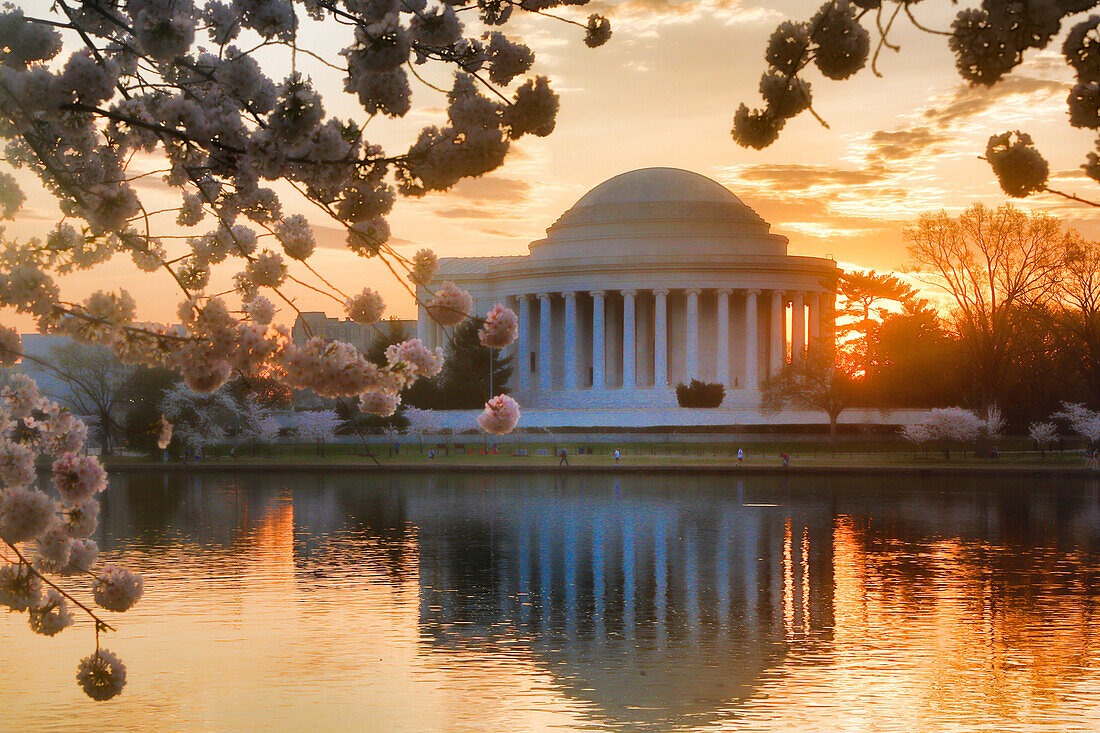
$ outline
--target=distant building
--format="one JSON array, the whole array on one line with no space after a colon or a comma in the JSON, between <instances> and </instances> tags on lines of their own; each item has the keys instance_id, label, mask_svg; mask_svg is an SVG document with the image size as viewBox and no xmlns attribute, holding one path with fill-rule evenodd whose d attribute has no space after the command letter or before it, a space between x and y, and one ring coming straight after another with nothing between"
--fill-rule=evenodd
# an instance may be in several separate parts
<instances>
[{"instance_id":1,"label":"distant building","mask_svg":"<svg viewBox=\"0 0 1100 733\"><path fill-rule=\"evenodd\" d=\"M392 318L379 323L366 325L357 323L349 319L342 320L329 316L323 312L302 312L296 319L292 327L292 340L297 345L303 345L309 338L317 336L322 338L350 343L364 353L376 337L388 333L390 328L400 328L403 340L414 338L416 334L416 321Z\"/></svg>"}]
</instances>

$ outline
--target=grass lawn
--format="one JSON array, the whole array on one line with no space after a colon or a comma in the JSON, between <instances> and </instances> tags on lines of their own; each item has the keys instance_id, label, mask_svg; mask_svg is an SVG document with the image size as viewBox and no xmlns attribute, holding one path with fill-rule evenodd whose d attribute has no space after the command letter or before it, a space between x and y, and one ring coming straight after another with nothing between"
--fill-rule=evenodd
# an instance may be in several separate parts
<instances>
[{"instance_id":1,"label":"grass lawn","mask_svg":"<svg viewBox=\"0 0 1100 733\"><path fill-rule=\"evenodd\" d=\"M621 455L621 465L637 467L711 467L736 466L736 446L721 444L632 443L591 445L592 454L581 454L582 442L563 442L556 444L499 444L495 455L484 448L452 445L445 449L442 443L401 445L399 455L393 457L391 446L371 445L372 460L364 446L342 444L325 446L323 456L314 445L261 446L253 456L251 449L239 448L231 458L229 446L216 446L207 450L202 461L203 465L354 464L399 466L529 466L533 468L557 467L559 460L556 451L567 447L570 466L606 467L614 465L613 451L617 448ZM1045 457L1031 450L1002 450L998 458L975 457L972 451L952 451L949 459L940 451L916 452L904 444L879 443L849 444L832 448L826 443L798 443L744 444L746 467L777 467L781 465L781 453L788 453L792 467L941 467L945 466L1020 467L1085 467L1084 451L1048 451ZM107 462L112 464L151 463L147 456L111 456ZM526 450L528 455L516 455L517 449ZM435 458L429 458L429 450L435 450Z\"/></svg>"}]
</instances>

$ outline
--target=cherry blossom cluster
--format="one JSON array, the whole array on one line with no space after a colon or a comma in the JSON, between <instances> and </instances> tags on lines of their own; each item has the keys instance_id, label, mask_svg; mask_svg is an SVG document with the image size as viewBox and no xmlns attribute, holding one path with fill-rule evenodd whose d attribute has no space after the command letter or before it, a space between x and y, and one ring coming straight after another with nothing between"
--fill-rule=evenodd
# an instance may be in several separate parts
<instances>
[{"instance_id":1,"label":"cherry blossom cluster","mask_svg":"<svg viewBox=\"0 0 1100 733\"><path fill-rule=\"evenodd\" d=\"M516 426L520 417L520 407L516 400L505 394L501 394L487 401L483 411L477 418L478 424L485 432L498 435L510 433Z\"/></svg>"},{"instance_id":2,"label":"cherry blossom cluster","mask_svg":"<svg viewBox=\"0 0 1100 733\"><path fill-rule=\"evenodd\" d=\"M422 0L228 0L60 0L33 10L9 5L0 12L0 131L8 167L33 173L59 202L64 218L47 235L22 242L0 241L0 304L36 319L39 330L112 347L125 362L164 365L180 371L191 390L212 394L235 373L272 372L294 386L318 387L328 394L393 393L393 385L416 375L394 373L388 365L368 365L346 345L318 341L295 349L275 315L297 309L284 289L292 282L340 297L349 316L361 324L379 321L386 306L372 289L351 297L339 293L308 264L318 245L305 211L321 212L346 231L346 246L357 255L380 258L431 294L430 313L453 326L471 312L470 297L450 284L431 292L439 260L427 249L407 258L390 246L388 216L398 196L423 196L500 167L513 142L527 135L544 136L553 132L559 102L546 77L533 74L535 52L504 32L513 16L543 16L558 5L585 5L587 0L541 0L535 5L507 0L480 0L469 5ZM140 321L135 300L125 291L103 290L78 303L63 298L57 276L97 267L125 255L143 272L161 274L183 295L179 326ZM450 88L442 91L445 123L411 128L402 148L388 151L371 139L367 124L377 117L406 118L413 106L413 90L432 66L452 68ZM359 120L333 117L307 67L336 75L364 111ZM13 175L0 169L0 218L13 217L26 198ZM609 21L593 14L586 21L558 18L582 28L586 45L599 47L612 35ZM174 191L176 206L150 205L138 180L145 177ZM325 29L323 46L309 49L300 43L305 27ZM215 281L232 276L231 290L216 293ZM263 66L251 49L265 47Z\"/></svg>"},{"instance_id":3,"label":"cherry blossom cluster","mask_svg":"<svg viewBox=\"0 0 1100 733\"><path fill-rule=\"evenodd\" d=\"M480 342L483 346L491 348L503 348L513 343L519 335L519 321L517 316L513 311L498 303L486 316L485 320L478 334Z\"/></svg>"},{"instance_id":4,"label":"cherry blossom cluster","mask_svg":"<svg viewBox=\"0 0 1100 733\"><path fill-rule=\"evenodd\" d=\"M948 31L930 31L912 15L919 6L911 0L828 0L808 22L783 21L770 38L764 57L769 65L759 85L765 106L753 110L743 103L735 114L732 136L739 145L760 149L774 143L787 120L807 110L813 113L809 83L798 76L813 64L827 78L843 80L863 68L870 58L875 74L878 55L883 48L898 50L886 38L899 14L903 13L916 28L946 36L960 77L973 84L991 86L1003 80L1006 75L1024 61L1026 51L1045 49L1063 28L1063 23L1096 7L1096 1L1066 2L1059 0L1030 0L1023 2L984 0L978 6L959 9ZM1100 16L1090 15L1070 26L1061 51L1076 80L1067 100L1071 126L1100 131ZM1026 133L1012 130L990 136L985 155L1004 192L1020 198L1040 191L1069 196L1048 187L1049 166ZM1095 152L1089 152L1082 168L1090 178L1100 182L1100 138ZM878 32L878 42L872 54L870 33L862 25L868 23Z\"/></svg>"},{"instance_id":5,"label":"cherry blossom cluster","mask_svg":"<svg viewBox=\"0 0 1100 733\"><path fill-rule=\"evenodd\" d=\"M433 320L443 326L455 326L463 322L471 313L473 309L473 300L471 295L450 281L444 281L436 291L433 298L425 304L426 309Z\"/></svg>"},{"instance_id":6,"label":"cherry blossom cluster","mask_svg":"<svg viewBox=\"0 0 1100 733\"><path fill-rule=\"evenodd\" d=\"M74 623L77 611L86 614L95 624L97 650L80 662L77 676L79 684L92 699L104 700L117 695L125 684L125 667L116 655L98 646L99 633L111 629L91 606L77 599L59 580L90 577L92 602L101 609L119 613L131 609L143 593L143 577L118 565L106 564L97 571L98 547L90 537L97 527L99 511L98 495L107 489L107 474L97 457L81 454L88 430L66 409L40 396L36 383L24 374L10 373L0 393L0 599L0 604L13 612L26 613L32 632L52 637ZM40 457L54 456L51 466L51 495L37 486L36 462ZM3 341L4 354L21 352L20 343L5 334Z\"/></svg>"},{"instance_id":7,"label":"cherry blossom cluster","mask_svg":"<svg viewBox=\"0 0 1100 733\"><path fill-rule=\"evenodd\" d=\"M275 316L298 311L286 289L293 284L332 296L359 324L379 321L386 306L370 287L354 297L341 293L309 264L319 245L305 211L332 219L353 254L378 259L429 293L428 312L446 325L457 325L472 312L472 298L450 282L433 288L439 260L427 249L407 258L391 246L388 216L398 196L420 197L499 168L515 140L552 133L560 103L547 77L534 74L534 51L504 32L513 16L547 17L558 6L584 6L588 0L481 0L468 4L424 0L60 0L0 10L0 138L5 150L0 173L0 219L14 217L27 198L16 179L34 175L58 203L63 219L39 237L10 242L0 228L0 306L34 319L39 330L109 347L126 363L167 366L181 373L191 396L217 401L232 374L267 376L326 397L359 396L361 410L384 415L398 409L400 390L439 371L442 357L416 340L397 345L384 364L373 364L351 344L314 337L297 346ZM71 623L73 605L95 618L97 634L109 626L45 574L90 574L98 555L91 539L106 478L97 460L78 456L87 430L71 413L40 397L34 382L12 375L4 389L0 415L0 536L9 551L0 567L0 603L28 614L33 631L53 635ZM129 292L105 288L78 302L63 296L59 277L95 268L123 256L142 272L162 277L181 297L177 325L147 322ZM78 682L94 700L109 699L123 688L127 671L116 655L98 648L79 665ZM110 565L93 577L93 602L110 611L125 611L142 595L141 577ZM419 103L446 110L440 125L412 125L404 141L390 129L376 135L368 123L381 118L412 119L414 85ZM363 112L352 120L330 114L343 104L323 98L311 74L331 72ZM608 19L591 14L586 21L557 18L582 28L586 46L599 47L612 36ZM53 456L55 499L34 487L34 461L40 454ZM12 366L23 353L15 330L0 326L0 365ZM179 396L169 395L156 439L162 449L172 440ZM324 30L319 48L303 45L307 27ZM515 426L506 404L494 427ZM175 434L183 443L196 436L184 425ZM450 77L447 90L422 80ZM384 138L398 147L387 151L377 141Z\"/></svg>"}]
</instances>

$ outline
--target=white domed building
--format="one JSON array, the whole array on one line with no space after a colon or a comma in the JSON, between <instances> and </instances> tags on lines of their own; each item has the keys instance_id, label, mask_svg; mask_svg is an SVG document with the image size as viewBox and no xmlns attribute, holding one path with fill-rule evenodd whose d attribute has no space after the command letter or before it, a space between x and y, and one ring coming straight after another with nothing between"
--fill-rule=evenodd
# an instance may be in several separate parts
<instances>
[{"instance_id":1,"label":"white domed building","mask_svg":"<svg viewBox=\"0 0 1100 733\"><path fill-rule=\"evenodd\" d=\"M771 232L770 225L724 186L702 175L674 168L645 168L618 175L593 188L548 228L546 237L530 243L528 255L442 259L436 283L449 279L473 295L477 314L483 316L498 302L511 307L520 317L520 338L511 349L514 364L509 390L542 426L647 426L773 422L759 413L759 383L788 359L799 359L824 334L831 333L838 267L832 259L787 255L788 238ZM695 378L726 385L726 400L718 410L685 410L677 407L675 386ZM443 345L446 337L421 306L417 336L430 346ZM431 294L420 287L417 298L428 300Z\"/></svg>"}]
</instances>

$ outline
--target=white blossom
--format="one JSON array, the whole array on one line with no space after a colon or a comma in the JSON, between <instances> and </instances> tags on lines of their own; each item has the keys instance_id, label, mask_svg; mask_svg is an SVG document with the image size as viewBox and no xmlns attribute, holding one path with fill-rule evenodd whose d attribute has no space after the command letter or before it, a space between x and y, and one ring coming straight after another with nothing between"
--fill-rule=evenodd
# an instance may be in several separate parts
<instances>
[{"instance_id":1,"label":"white blossom","mask_svg":"<svg viewBox=\"0 0 1100 733\"><path fill-rule=\"evenodd\" d=\"M24 418L40 406L41 398L37 384L30 376L20 373L8 374L7 383L3 388L2 393L7 409L7 414L14 418Z\"/></svg>"},{"instance_id":2,"label":"white blossom","mask_svg":"<svg viewBox=\"0 0 1100 733\"><path fill-rule=\"evenodd\" d=\"M280 429L280 423L271 413L269 409L261 405L253 399L247 399L242 415L242 425L240 433L242 438L262 443L266 443L276 438Z\"/></svg>"},{"instance_id":3,"label":"white blossom","mask_svg":"<svg viewBox=\"0 0 1100 733\"><path fill-rule=\"evenodd\" d=\"M1100 411L1091 411L1082 404L1068 403L1063 403L1060 411L1053 414L1053 418L1066 420L1069 425L1070 429L1092 444L1100 443Z\"/></svg>"},{"instance_id":4,"label":"white blossom","mask_svg":"<svg viewBox=\"0 0 1100 733\"><path fill-rule=\"evenodd\" d=\"M320 410L316 411L306 411L298 413L295 420L295 428L301 440L311 442L330 440L335 437L337 430L342 422L334 410Z\"/></svg>"},{"instance_id":5,"label":"white blossom","mask_svg":"<svg viewBox=\"0 0 1100 733\"><path fill-rule=\"evenodd\" d=\"M100 506L97 500L93 499L88 500L66 506L64 510L63 524L68 534L72 537L86 537L91 535L95 530L98 524L98 518Z\"/></svg>"},{"instance_id":6,"label":"white blossom","mask_svg":"<svg viewBox=\"0 0 1100 733\"><path fill-rule=\"evenodd\" d=\"M1059 433L1058 426L1052 422L1034 422L1029 425L1029 436L1043 451L1056 442L1059 437Z\"/></svg>"}]
</instances>

